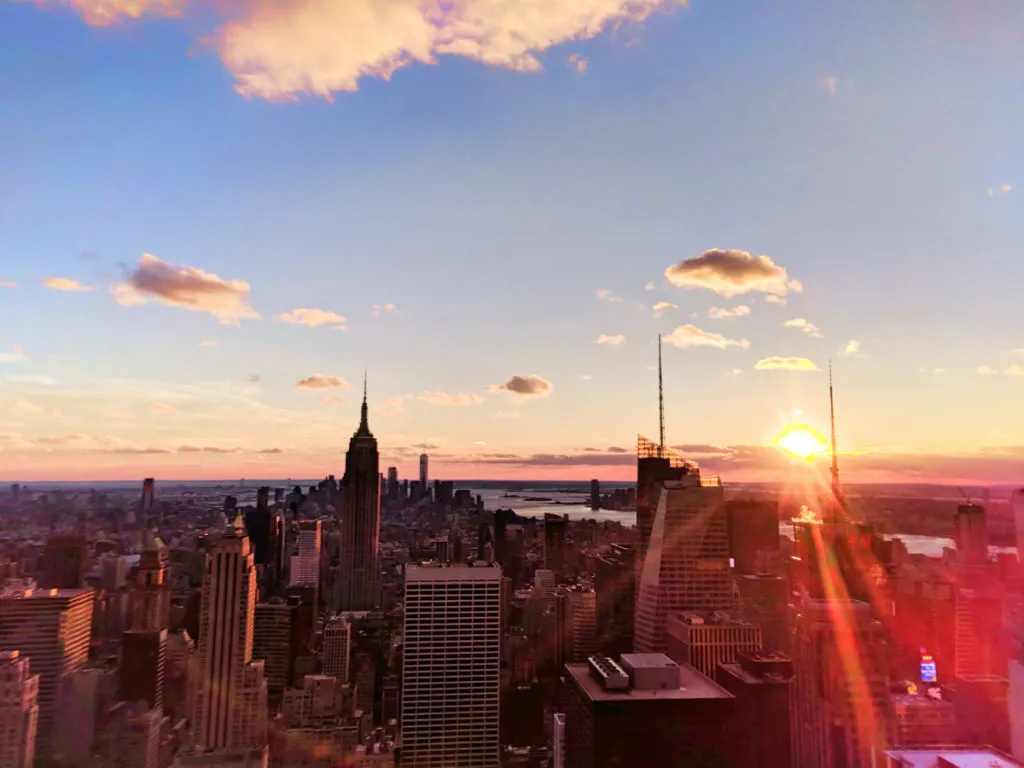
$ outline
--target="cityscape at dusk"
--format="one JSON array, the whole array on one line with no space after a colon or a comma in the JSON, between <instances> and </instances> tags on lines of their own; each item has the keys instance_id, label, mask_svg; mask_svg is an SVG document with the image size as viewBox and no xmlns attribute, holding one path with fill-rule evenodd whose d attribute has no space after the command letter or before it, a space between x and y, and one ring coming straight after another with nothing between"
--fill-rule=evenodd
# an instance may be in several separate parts
<instances>
[{"instance_id":1,"label":"cityscape at dusk","mask_svg":"<svg viewBox=\"0 0 1024 768\"><path fill-rule=\"evenodd\" d=\"M836 383L839 450L848 482L1007 485L1018 481L1024 454L1024 344L1020 281L1023 115L1019 107L1024 9L1014 2L747 3L659 0L257 2L246 0L55 0L0 3L0 478L9 482L317 478L340 470L340 446L357 414L365 372L383 461L411 475L423 450L443 476L470 480L632 480L636 438L657 428L657 338L662 333L667 444L731 481L784 483L827 473L828 449L800 461L778 443L793 428L828 433L827 370L831 359Z\"/></svg>"}]
</instances>

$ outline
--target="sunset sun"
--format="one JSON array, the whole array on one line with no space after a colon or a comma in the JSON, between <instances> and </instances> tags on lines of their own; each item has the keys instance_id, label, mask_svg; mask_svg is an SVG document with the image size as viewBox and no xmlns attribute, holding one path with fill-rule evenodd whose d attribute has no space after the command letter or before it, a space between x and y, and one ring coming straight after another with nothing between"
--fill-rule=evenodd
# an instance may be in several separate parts
<instances>
[{"instance_id":1,"label":"sunset sun","mask_svg":"<svg viewBox=\"0 0 1024 768\"><path fill-rule=\"evenodd\" d=\"M775 438L775 444L791 455L806 461L809 461L818 456L823 455L828 452L828 444L823 436L817 431L810 427L803 425L794 425L788 427Z\"/></svg>"}]
</instances>

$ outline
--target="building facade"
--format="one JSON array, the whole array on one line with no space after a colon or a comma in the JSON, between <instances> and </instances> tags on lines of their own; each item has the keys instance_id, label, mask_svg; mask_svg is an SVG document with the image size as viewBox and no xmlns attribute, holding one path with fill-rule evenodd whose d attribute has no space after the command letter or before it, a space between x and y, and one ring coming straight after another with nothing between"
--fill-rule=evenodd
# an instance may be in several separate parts
<instances>
[{"instance_id":1,"label":"building facade","mask_svg":"<svg viewBox=\"0 0 1024 768\"><path fill-rule=\"evenodd\" d=\"M29 659L20 656L18 650L0 651L0 765L12 768L33 768L39 711L38 699L39 691L39 675L31 673Z\"/></svg>"},{"instance_id":2,"label":"building facade","mask_svg":"<svg viewBox=\"0 0 1024 768\"><path fill-rule=\"evenodd\" d=\"M380 598L379 534L380 530L380 503L379 454L377 442L368 426L368 408L365 386L360 425L350 441L346 459L345 473L342 480L343 508L341 525L342 537L341 546L338 608L348 611L369 610L376 607Z\"/></svg>"}]
</instances>

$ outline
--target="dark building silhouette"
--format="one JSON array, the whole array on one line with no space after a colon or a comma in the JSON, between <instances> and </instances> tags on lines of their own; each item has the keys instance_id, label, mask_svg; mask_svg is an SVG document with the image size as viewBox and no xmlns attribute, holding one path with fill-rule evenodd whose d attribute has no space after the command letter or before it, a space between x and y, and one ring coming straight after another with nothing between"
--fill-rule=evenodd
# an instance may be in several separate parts
<instances>
[{"instance_id":1,"label":"dark building silhouette","mask_svg":"<svg viewBox=\"0 0 1024 768\"><path fill-rule=\"evenodd\" d=\"M595 587L597 606L598 651L604 655L615 656L633 651L633 630L635 607L635 551L632 546L624 544L612 544L608 552L595 560Z\"/></svg>"},{"instance_id":2,"label":"dark building silhouette","mask_svg":"<svg viewBox=\"0 0 1024 768\"><path fill-rule=\"evenodd\" d=\"M255 563L259 566L269 566L273 561L271 545L274 531L274 516L269 507L269 487L261 487L258 491L256 508L246 511L244 520L246 531L253 549Z\"/></svg>"},{"instance_id":3,"label":"dark building silhouette","mask_svg":"<svg viewBox=\"0 0 1024 768\"><path fill-rule=\"evenodd\" d=\"M508 542L506 536L506 530L509 524L513 523L517 517L512 509L497 509L494 514L494 539L495 561L504 567L507 565L507 558L509 553Z\"/></svg>"},{"instance_id":4,"label":"dark building silhouette","mask_svg":"<svg viewBox=\"0 0 1024 768\"><path fill-rule=\"evenodd\" d=\"M755 564L758 552L762 550L779 550L779 528L778 505L776 501L745 499L734 499L726 502L726 507L730 555L734 561L734 573L742 575L756 572Z\"/></svg>"},{"instance_id":5,"label":"dark building silhouette","mask_svg":"<svg viewBox=\"0 0 1024 768\"><path fill-rule=\"evenodd\" d=\"M601 503L600 484L598 479L592 479L590 489L590 503L591 509L595 511L601 509Z\"/></svg>"},{"instance_id":6,"label":"dark building silhouette","mask_svg":"<svg viewBox=\"0 0 1024 768\"><path fill-rule=\"evenodd\" d=\"M340 606L342 610L370 610L379 603L379 550L380 510L379 454L376 440L369 428L365 381L360 424L350 441L342 485L344 508L341 524L342 538L340 572Z\"/></svg>"},{"instance_id":7,"label":"dark building silhouette","mask_svg":"<svg viewBox=\"0 0 1024 768\"><path fill-rule=\"evenodd\" d=\"M565 568L566 535L566 519L560 516L552 513L546 513L544 517L544 551L546 568L560 574Z\"/></svg>"},{"instance_id":8,"label":"dark building silhouette","mask_svg":"<svg viewBox=\"0 0 1024 768\"><path fill-rule=\"evenodd\" d=\"M733 710L726 727L727 740L732 768L789 768L791 761L789 706L790 689L794 676L793 661L781 652L738 651L736 663L720 664L715 673L715 681L734 696Z\"/></svg>"},{"instance_id":9,"label":"dark building silhouette","mask_svg":"<svg viewBox=\"0 0 1024 768\"><path fill-rule=\"evenodd\" d=\"M154 505L154 489L155 483L154 478L145 478L143 484L143 488L140 503L140 512L144 521L146 516L152 513Z\"/></svg>"},{"instance_id":10,"label":"dark building silhouette","mask_svg":"<svg viewBox=\"0 0 1024 768\"><path fill-rule=\"evenodd\" d=\"M958 553L963 563L970 565L978 565L985 564L988 560L989 536L985 508L977 504L965 503L958 506L955 521L955 540Z\"/></svg>"},{"instance_id":11,"label":"dark building silhouette","mask_svg":"<svg viewBox=\"0 0 1024 768\"><path fill-rule=\"evenodd\" d=\"M41 587L48 589L79 589L83 587L87 556L87 545L84 537L75 535L63 535L50 538L46 543L41 562L41 572L38 580Z\"/></svg>"},{"instance_id":12,"label":"dark building silhouette","mask_svg":"<svg viewBox=\"0 0 1024 768\"><path fill-rule=\"evenodd\" d=\"M163 702L168 633L165 628L157 631L131 630L122 634L121 662L118 694L119 700L131 702L143 700L152 708L162 708Z\"/></svg>"}]
</instances>

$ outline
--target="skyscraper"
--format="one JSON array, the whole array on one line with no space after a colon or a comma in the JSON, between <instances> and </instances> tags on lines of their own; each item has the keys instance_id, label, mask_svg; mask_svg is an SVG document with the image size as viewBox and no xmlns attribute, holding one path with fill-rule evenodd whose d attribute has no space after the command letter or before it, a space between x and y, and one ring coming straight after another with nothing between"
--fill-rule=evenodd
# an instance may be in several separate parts
<instances>
[{"instance_id":1,"label":"skyscraper","mask_svg":"<svg viewBox=\"0 0 1024 768\"><path fill-rule=\"evenodd\" d=\"M345 684L349 679L351 650L351 633L352 629L347 616L339 616L329 619L324 628L322 651L322 667L324 675L338 677Z\"/></svg>"},{"instance_id":2,"label":"skyscraper","mask_svg":"<svg viewBox=\"0 0 1024 768\"><path fill-rule=\"evenodd\" d=\"M421 489L425 492L428 487L428 455L424 453L420 455L419 462L419 480Z\"/></svg>"},{"instance_id":3,"label":"skyscraper","mask_svg":"<svg viewBox=\"0 0 1024 768\"><path fill-rule=\"evenodd\" d=\"M39 685L39 675L30 673L30 662L16 650L0 652L0 765L16 768L32 768L34 761L39 709L38 703Z\"/></svg>"},{"instance_id":4,"label":"skyscraper","mask_svg":"<svg viewBox=\"0 0 1024 768\"><path fill-rule=\"evenodd\" d=\"M200 750L263 746L266 738L267 687L263 672L263 661L252 661L256 592L256 574L253 554L240 517L236 517L234 524L226 529L207 556L204 570L200 624L199 674L196 682L193 739Z\"/></svg>"},{"instance_id":5,"label":"skyscraper","mask_svg":"<svg viewBox=\"0 0 1024 768\"><path fill-rule=\"evenodd\" d=\"M732 608L733 594L729 569L727 528L723 489L717 477L703 477L694 469L678 480L664 481L656 486L657 510L641 572L641 579L636 598L635 644L638 652L665 652L667 616L680 611L716 611Z\"/></svg>"},{"instance_id":6,"label":"skyscraper","mask_svg":"<svg viewBox=\"0 0 1024 768\"><path fill-rule=\"evenodd\" d=\"M0 650L19 651L20 656L30 658L32 672L39 675L39 721L36 751L41 756L49 756L59 688L62 679L81 669L88 660L94 597L92 589L59 590L29 589L9 587L0 592Z\"/></svg>"},{"instance_id":7,"label":"skyscraper","mask_svg":"<svg viewBox=\"0 0 1024 768\"><path fill-rule=\"evenodd\" d=\"M263 660L268 691L274 694L283 693L290 683L291 673L290 669L294 618L296 613L296 608L287 604L283 599L275 597L268 602L256 604L254 612L253 645L253 658Z\"/></svg>"},{"instance_id":8,"label":"skyscraper","mask_svg":"<svg viewBox=\"0 0 1024 768\"><path fill-rule=\"evenodd\" d=\"M88 555L85 537L76 535L58 535L47 540L42 558L39 586L48 589L74 590L84 587L84 576L87 569L86 562Z\"/></svg>"},{"instance_id":9,"label":"skyscraper","mask_svg":"<svg viewBox=\"0 0 1024 768\"><path fill-rule=\"evenodd\" d=\"M402 764L411 768L494 768L499 765L500 568L494 565L408 566L406 573L405 640L402 683Z\"/></svg>"},{"instance_id":10,"label":"skyscraper","mask_svg":"<svg viewBox=\"0 0 1024 768\"><path fill-rule=\"evenodd\" d=\"M298 540L297 542L298 550L297 554L292 556L290 570L290 586L311 586L316 587L319 583L321 551L321 520L301 520L299 524Z\"/></svg>"},{"instance_id":11,"label":"skyscraper","mask_svg":"<svg viewBox=\"0 0 1024 768\"><path fill-rule=\"evenodd\" d=\"M131 590L132 612L131 629L141 631L157 631L169 628L169 616L171 597L170 568L170 558L166 547L161 539L151 537L141 555L135 583Z\"/></svg>"},{"instance_id":12,"label":"skyscraper","mask_svg":"<svg viewBox=\"0 0 1024 768\"><path fill-rule=\"evenodd\" d=\"M377 442L369 428L366 386L364 380L364 396L361 409L361 419L358 429L351 438L346 458L345 474L342 481L344 505L342 523L342 544L339 582L341 591L340 606L342 610L370 610L379 602L379 552L380 508L379 455Z\"/></svg>"},{"instance_id":13,"label":"skyscraper","mask_svg":"<svg viewBox=\"0 0 1024 768\"><path fill-rule=\"evenodd\" d=\"M545 567L557 574L563 573L565 565L565 542L567 521L564 517L551 513L544 513L544 545Z\"/></svg>"}]
</instances>

